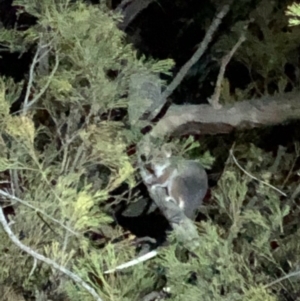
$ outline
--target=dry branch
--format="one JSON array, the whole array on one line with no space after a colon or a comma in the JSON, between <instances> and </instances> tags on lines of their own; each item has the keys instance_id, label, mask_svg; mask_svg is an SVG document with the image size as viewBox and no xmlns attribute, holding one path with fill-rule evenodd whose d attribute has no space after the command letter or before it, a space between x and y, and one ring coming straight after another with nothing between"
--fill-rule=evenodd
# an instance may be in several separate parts
<instances>
[{"instance_id":1,"label":"dry branch","mask_svg":"<svg viewBox=\"0 0 300 301\"><path fill-rule=\"evenodd\" d=\"M279 189L265 181L259 180L259 179L248 172L240 165L238 161L235 157L232 148L230 151L230 154L234 162L239 169L249 177L257 181L262 184L267 186L276 191L280 194L286 197L287 197L287 194L283 192Z\"/></svg>"},{"instance_id":2,"label":"dry branch","mask_svg":"<svg viewBox=\"0 0 300 301\"><path fill-rule=\"evenodd\" d=\"M209 103L216 109L220 109L222 107L219 102L220 94L221 94L222 82L224 78L226 67L234 54L240 46L246 39L245 35L243 32L242 34L237 42L234 46L229 53L222 58L220 71L217 80L214 93L212 97L208 99Z\"/></svg>"},{"instance_id":3,"label":"dry branch","mask_svg":"<svg viewBox=\"0 0 300 301\"><path fill-rule=\"evenodd\" d=\"M220 25L222 20L226 15L229 11L231 5L224 5L220 12L216 15L205 35L197 50L192 56L181 68L179 72L165 90L162 94L161 98L157 101L153 103L151 107L147 110L143 116L143 120L147 119L150 120L156 117L158 113L166 103L167 99L180 84L190 69L201 57L207 48L212 39L214 34Z\"/></svg>"},{"instance_id":4,"label":"dry branch","mask_svg":"<svg viewBox=\"0 0 300 301\"><path fill-rule=\"evenodd\" d=\"M203 40L199 46L197 50L193 55L184 65L181 69L179 73L178 73L170 84L163 93L162 98L165 99L169 97L176 88L182 81L190 69L201 57L207 48L209 43L211 42L213 35L214 34L221 23L222 20L226 15L229 11L230 7L229 5L225 5L222 9L216 16L208 30Z\"/></svg>"},{"instance_id":5,"label":"dry branch","mask_svg":"<svg viewBox=\"0 0 300 301\"><path fill-rule=\"evenodd\" d=\"M300 119L300 92L292 92L274 96L269 96L257 99L241 101L234 104L224 105L221 109L216 110L210 105L172 105L164 117L157 124L150 134L155 137L178 136L193 134L209 134L228 133L235 129L248 129L257 127L274 125L293 120Z\"/></svg>"},{"instance_id":6,"label":"dry branch","mask_svg":"<svg viewBox=\"0 0 300 301\"><path fill-rule=\"evenodd\" d=\"M108 274L113 273L117 271L118 271L131 267L148 260L154 257L158 254L158 252L157 250L153 250L153 251L147 253L141 256L130 261L120 265L115 268L105 271L104 274Z\"/></svg>"}]
</instances>

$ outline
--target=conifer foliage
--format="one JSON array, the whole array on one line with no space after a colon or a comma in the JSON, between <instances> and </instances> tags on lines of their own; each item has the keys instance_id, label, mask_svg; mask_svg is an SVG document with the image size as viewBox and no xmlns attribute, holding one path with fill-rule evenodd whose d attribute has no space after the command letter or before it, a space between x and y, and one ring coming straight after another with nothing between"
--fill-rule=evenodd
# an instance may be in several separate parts
<instances>
[{"instance_id":1,"label":"conifer foliage","mask_svg":"<svg viewBox=\"0 0 300 301\"><path fill-rule=\"evenodd\" d=\"M299 290L299 245L300 233L298 225L299 207L295 201L299 190L291 178L297 174L293 168L299 156L299 144L295 141L293 153L280 147L274 163L273 155L258 146L240 139L231 150L222 175L212 193L213 202L201 211L206 218L197 225L201 241L200 247L189 253L170 235L170 245L161 249L159 255L150 261L121 272L103 274L107 270L136 257L133 248L128 242L112 243L113 239L124 235L123 228L111 226L113 220L108 210L110 193L124 183L130 188L137 185L138 174L127 148L140 140L143 135L128 122L127 111L131 76L138 73L169 74L172 64L170 60L158 61L138 55L132 45L126 43L125 33L116 28L121 16L111 12L105 5L89 5L81 1L59 0L19 0L14 2L20 13L26 13L35 18L35 24L25 29L0 27L0 43L6 52L33 53L27 77L21 82L5 76L0 78L0 202L5 218L0 218L0 295L3 300L138 301L155 300L148 297L152 294L168 300L210 301L239 300L258 301L295 300ZM300 6L294 5L287 9L292 25L297 25ZM104 243L99 248L89 236L90 232L98 233ZM207 152L203 157L209 167L214 160ZM11 109L21 95L22 104L15 110ZM296 191L290 199L287 190ZM129 201L134 202L138 196L132 195ZM241 62L244 52L239 52Z\"/></svg>"}]
</instances>

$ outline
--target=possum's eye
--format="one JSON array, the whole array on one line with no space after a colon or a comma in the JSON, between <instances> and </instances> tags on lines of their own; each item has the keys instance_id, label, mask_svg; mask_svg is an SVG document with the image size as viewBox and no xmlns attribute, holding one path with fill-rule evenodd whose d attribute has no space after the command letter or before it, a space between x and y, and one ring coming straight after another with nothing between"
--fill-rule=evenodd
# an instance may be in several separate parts
<instances>
[{"instance_id":1,"label":"possum's eye","mask_svg":"<svg viewBox=\"0 0 300 301\"><path fill-rule=\"evenodd\" d=\"M153 156L151 155L147 156L143 154L140 156L141 161L144 162L149 162L149 161L153 160Z\"/></svg>"},{"instance_id":2,"label":"possum's eye","mask_svg":"<svg viewBox=\"0 0 300 301\"><path fill-rule=\"evenodd\" d=\"M145 161L147 160L145 155L144 154L140 156L140 158L143 162L147 162Z\"/></svg>"}]
</instances>

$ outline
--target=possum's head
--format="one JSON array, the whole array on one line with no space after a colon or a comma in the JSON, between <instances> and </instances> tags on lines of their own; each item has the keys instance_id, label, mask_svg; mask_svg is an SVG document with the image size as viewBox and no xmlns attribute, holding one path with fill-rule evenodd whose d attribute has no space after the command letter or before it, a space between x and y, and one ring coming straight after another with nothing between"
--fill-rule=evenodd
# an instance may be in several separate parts
<instances>
[{"instance_id":1,"label":"possum's head","mask_svg":"<svg viewBox=\"0 0 300 301\"><path fill-rule=\"evenodd\" d=\"M152 147L143 152L139 157L140 162L141 162L146 170L150 173L156 175L161 174L165 168L169 167L171 163L170 162L170 158L172 155L172 146L168 144L165 144L159 147Z\"/></svg>"}]
</instances>

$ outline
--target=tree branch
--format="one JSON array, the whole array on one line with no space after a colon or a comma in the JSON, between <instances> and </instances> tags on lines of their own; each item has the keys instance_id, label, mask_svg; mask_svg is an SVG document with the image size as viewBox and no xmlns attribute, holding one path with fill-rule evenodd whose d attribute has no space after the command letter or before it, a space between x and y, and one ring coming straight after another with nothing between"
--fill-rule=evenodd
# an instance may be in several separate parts
<instances>
[{"instance_id":1,"label":"tree branch","mask_svg":"<svg viewBox=\"0 0 300 301\"><path fill-rule=\"evenodd\" d=\"M191 67L199 60L207 48L212 39L213 35L217 29L220 24L222 20L228 12L230 8L230 5L224 5L222 9L216 16L209 28L205 36L197 50L193 55L182 67L178 73L162 94L160 99L152 104L150 108L146 110L146 111L142 118L143 120L147 119L150 120L156 117L156 116L160 111L166 102L168 98L179 85L182 81Z\"/></svg>"},{"instance_id":2,"label":"tree branch","mask_svg":"<svg viewBox=\"0 0 300 301\"><path fill-rule=\"evenodd\" d=\"M45 92L49 86L53 77L57 70L59 63L58 56L59 55L55 54L55 64L53 69L48 77L47 81L45 85L37 95L29 102L29 98L31 89L33 84L34 75L34 71L35 67L40 60L45 56L47 55L50 50L47 50L45 53L44 51L40 57L39 54L42 50L44 48L49 46L49 44L39 46L35 55L32 63L30 69L29 80L26 92L26 94L23 106L23 115L25 115L31 106L35 104Z\"/></svg>"},{"instance_id":3,"label":"tree branch","mask_svg":"<svg viewBox=\"0 0 300 301\"><path fill-rule=\"evenodd\" d=\"M242 34L237 42L228 54L222 58L220 71L217 80L214 93L211 98L208 99L209 103L216 109L220 109L222 107L219 102L219 97L220 99L222 81L223 81L226 68L233 55L244 41L246 40L245 33L242 33Z\"/></svg>"},{"instance_id":4,"label":"tree branch","mask_svg":"<svg viewBox=\"0 0 300 301\"><path fill-rule=\"evenodd\" d=\"M2 208L0 206L0 222L2 225L5 231L13 243L19 247L19 248L27 253L36 259L41 261L49 265L55 269L58 270L66 275L84 288L98 301L102 301L102 300L94 289L79 277L79 276L68 270L64 267L60 265L48 258L36 252L30 248L21 243L18 238L17 238L9 227L5 218Z\"/></svg>"},{"instance_id":5,"label":"tree branch","mask_svg":"<svg viewBox=\"0 0 300 301\"><path fill-rule=\"evenodd\" d=\"M147 253L130 261L120 265L115 268L105 271L104 274L109 274L114 272L117 271L125 269L129 267L131 267L148 260L155 257L158 253L157 249Z\"/></svg>"},{"instance_id":6,"label":"tree branch","mask_svg":"<svg viewBox=\"0 0 300 301\"><path fill-rule=\"evenodd\" d=\"M208 30L204 38L199 47L192 57L184 64L179 72L175 77L173 80L163 93L162 95L162 99L167 99L182 81L191 67L199 60L207 48L209 43L211 42L213 35L219 26L222 20L226 15L229 11L230 7L229 5L225 5L222 9L216 16Z\"/></svg>"},{"instance_id":7,"label":"tree branch","mask_svg":"<svg viewBox=\"0 0 300 301\"><path fill-rule=\"evenodd\" d=\"M274 96L268 96L257 99L241 101L233 104L225 105L220 109L216 110L210 105L172 105L164 117L157 124L151 132L151 136L156 137L162 137L170 135L175 136L179 136L193 134L211 134L228 133L235 129L248 129L257 127L274 125L288 121L295 120L300 118L300 92L292 92Z\"/></svg>"}]
</instances>

